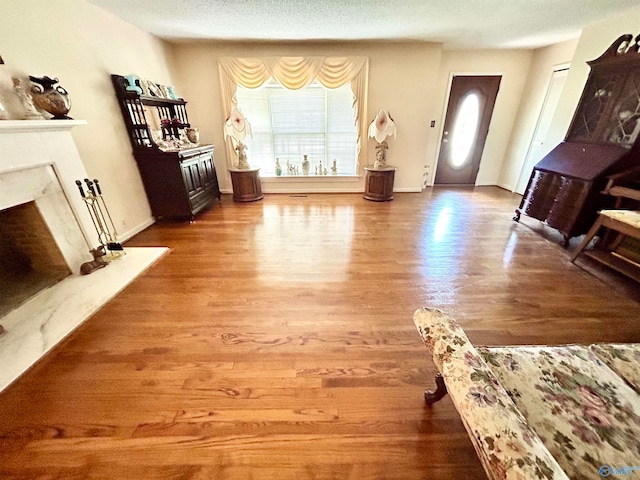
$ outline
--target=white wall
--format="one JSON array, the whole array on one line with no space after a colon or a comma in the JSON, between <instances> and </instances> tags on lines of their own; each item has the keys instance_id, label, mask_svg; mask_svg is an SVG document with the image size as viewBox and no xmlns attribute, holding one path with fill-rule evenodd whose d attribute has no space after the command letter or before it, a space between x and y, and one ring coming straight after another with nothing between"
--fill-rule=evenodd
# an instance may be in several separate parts
<instances>
[{"instance_id":1,"label":"white wall","mask_svg":"<svg viewBox=\"0 0 640 480\"><path fill-rule=\"evenodd\" d=\"M554 69L559 65L570 63L578 43L578 38L535 50L533 56L513 130L497 184L506 189L513 191L516 187L537 123L544 101L549 83ZM556 145L544 143L548 148L546 154Z\"/></svg>"},{"instance_id":2,"label":"white wall","mask_svg":"<svg viewBox=\"0 0 640 480\"><path fill-rule=\"evenodd\" d=\"M437 102L438 126L429 136L432 148L432 155L430 161L430 175L429 184L433 183L437 161L438 148L448 99L448 92L452 75L502 75L502 78L482 157L476 185L497 185L514 122L517 115L521 97L526 81L533 55L532 50L486 50L448 51L444 50L442 55L442 59L437 87L433 92Z\"/></svg>"},{"instance_id":3,"label":"white wall","mask_svg":"<svg viewBox=\"0 0 640 480\"><path fill-rule=\"evenodd\" d=\"M1 52L6 65L0 65L0 96L13 98L10 76L15 74L58 77L61 85L68 90L72 104L70 116L88 121L88 126L73 128L73 136L88 174L100 180L116 226L121 236L135 232L152 221L148 204L110 79L110 73L135 74L165 84L173 84L168 62L169 55L163 42L83 0L33 0L27 1L11 0L3 3L4 13L0 16Z\"/></svg>"},{"instance_id":4,"label":"white wall","mask_svg":"<svg viewBox=\"0 0 640 480\"><path fill-rule=\"evenodd\" d=\"M390 111L398 127L398 138L388 140L387 163L398 167L395 182L395 191L421 191L423 170L430 146L427 131L429 120L437 118L439 113L434 104L434 92L438 74L441 48L439 44L421 42L391 43L387 42L309 43L256 44L251 43L212 42L206 43L174 45L178 83L185 89L178 92L191 102L188 106L191 124L200 128L202 142L216 145L216 165L222 190L229 192L231 188L223 142L223 117L217 60L220 56L339 56L360 55L370 57L368 112L366 118L369 124L380 107ZM265 192L292 191L363 191L364 184L361 178L353 182L322 179L322 183L294 182L289 179L272 180L263 184ZM375 157L374 140L366 140L368 164L373 164Z\"/></svg>"},{"instance_id":5,"label":"white wall","mask_svg":"<svg viewBox=\"0 0 640 480\"><path fill-rule=\"evenodd\" d=\"M364 55L370 58L369 97L367 119L371 120L376 110L383 107L390 110L398 125L398 137L389 141L388 162L398 167L395 186L397 191L419 191L423 183L425 168L429 171L426 183L432 183L451 74L499 74L503 76L477 181L478 185L498 184L508 188L514 185L530 139L552 66L569 60L574 44L569 42L536 51L518 50L488 50L446 51L439 44L419 42L306 42L274 44L222 43L198 43L169 45L83 0L34 0L27 2L11 0L7 15L0 16L0 29L3 39L0 52L7 64L0 66L0 94L12 96L10 76L15 73L57 76L70 93L72 103L71 116L89 121L89 126L74 129L74 138L89 175L101 180L120 233L133 232L151 222L150 211L109 77L111 73L134 74L166 84L175 84L178 93L189 101L189 114L193 124L201 129L202 142L217 144L216 159L222 187L230 191L222 134L222 115L217 60L219 56L301 55ZM553 146L564 138L589 70L585 62L598 56L622 33L636 33L640 20L640 8L585 29L577 45L569 74L546 143ZM323 183L323 189L363 191L363 179L350 183ZM367 140L367 157L371 165L375 156L373 140ZM309 184L288 184L286 188L311 189ZM278 191L278 184L267 184L265 191ZM435 129L428 126L431 120L437 121Z\"/></svg>"}]
</instances>

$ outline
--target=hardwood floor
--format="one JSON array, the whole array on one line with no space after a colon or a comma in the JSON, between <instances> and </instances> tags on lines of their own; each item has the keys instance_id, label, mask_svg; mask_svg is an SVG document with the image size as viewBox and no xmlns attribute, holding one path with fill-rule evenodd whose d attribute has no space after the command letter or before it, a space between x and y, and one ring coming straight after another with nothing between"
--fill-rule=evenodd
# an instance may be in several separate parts
<instances>
[{"instance_id":1,"label":"hardwood floor","mask_svg":"<svg viewBox=\"0 0 640 480\"><path fill-rule=\"evenodd\" d=\"M569 262L569 252L510 218L520 198L496 187L468 189L430 189L423 194L396 194L393 203L368 202L359 195L266 195L262 202L234 205L228 196L193 223L156 224L128 242L127 246L166 245L173 250L0 395L0 478L7 479L477 479L486 477L449 397L430 408L423 405L423 389L432 387L435 368L413 325L412 312L420 306L440 307L459 320L475 344L584 343L599 341L640 342L640 304Z\"/></svg>"}]
</instances>

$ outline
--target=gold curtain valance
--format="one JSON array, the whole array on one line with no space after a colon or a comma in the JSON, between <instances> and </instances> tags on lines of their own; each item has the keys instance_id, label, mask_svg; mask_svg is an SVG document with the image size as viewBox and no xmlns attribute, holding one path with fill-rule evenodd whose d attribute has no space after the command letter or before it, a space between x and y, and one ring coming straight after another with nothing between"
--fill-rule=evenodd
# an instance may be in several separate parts
<instances>
[{"instance_id":1,"label":"gold curtain valance","mask_svg":"<svg viewBox=\"0 0 640 480\"><path fill-rule=\"evenodd\" d=\"M277 57L245 58L223 57L219 59L221 69L237 84L249 88L258 88L272 78L288 89L297 90L305 87L316 79L327 88L337 88L355 79L363 70L368 63L368 57Z\"/></svg>"}]
</instances>

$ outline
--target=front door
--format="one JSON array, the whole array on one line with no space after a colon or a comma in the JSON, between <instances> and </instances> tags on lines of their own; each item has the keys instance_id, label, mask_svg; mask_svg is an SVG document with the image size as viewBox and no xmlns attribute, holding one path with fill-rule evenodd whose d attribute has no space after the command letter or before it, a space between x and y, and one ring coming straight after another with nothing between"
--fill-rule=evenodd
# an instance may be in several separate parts
<instances>
[{"instance_id":1,"label":"front door","mask_svg":"<svg viewBox=\"0 0 640 480\"><path fill-rule=\"evenodd\" d=\"M444 126L434 184L445 184L475 185L476 180L492 114L502 76L454 76L452 82Z\"/></svg>"}]
</instances>

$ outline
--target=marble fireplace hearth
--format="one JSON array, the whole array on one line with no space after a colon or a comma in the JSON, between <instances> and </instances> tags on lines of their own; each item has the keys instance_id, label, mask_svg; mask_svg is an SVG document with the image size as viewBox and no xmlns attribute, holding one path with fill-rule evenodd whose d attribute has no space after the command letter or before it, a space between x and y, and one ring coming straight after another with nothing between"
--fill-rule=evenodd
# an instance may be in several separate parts
<instances>
[{"instance_id":1,"label":"marble fireplace hearth","mask_svg":"<svg viewBox=\"0 0 640 480\"><path fill-rule=\"evenodd\" d=\"M97 246L97 236L74 181L88 177L71 135L71 128L87 124L77 120L19 120L0 120L0 211L32 202L37 208L71 273L60 281L42 290L26 301L0 316L0 393L57 344L168 251L165 247L147 248L125 248L126 255L110 262L107 267L86 276L79 275L79 266L90 259L89 245Z\"/></svg>"}]
</instances>

